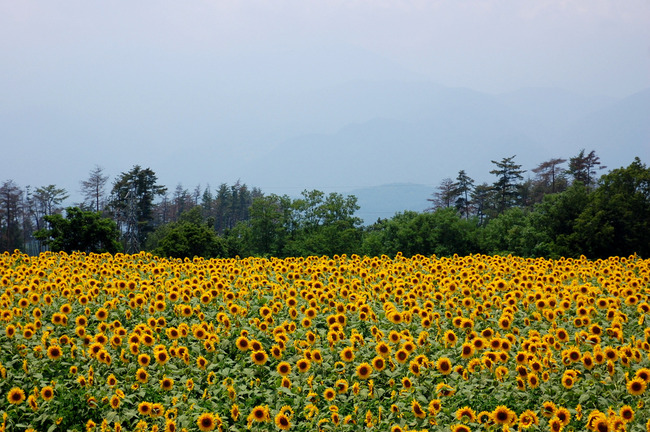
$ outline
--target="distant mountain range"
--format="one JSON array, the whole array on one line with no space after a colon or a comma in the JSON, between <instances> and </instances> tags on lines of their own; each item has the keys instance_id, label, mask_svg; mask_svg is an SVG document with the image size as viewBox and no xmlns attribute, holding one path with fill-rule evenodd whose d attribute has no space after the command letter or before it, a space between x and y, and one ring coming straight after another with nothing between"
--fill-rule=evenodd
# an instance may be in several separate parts
<instances>
[{"instance_id":1,"label":"distant mountain range","mask_svg":"<svg viewBox=\"0 0 650 432\"><path fill-rule=\"evenodd\" d=\"M526 88L515 92L494 95L463 88L450 88L432 82L397 80L357 81L317 88L305 86L294 88L261 85L244 93L216 84L208 91L194 86L168 100L166 91L154 91L133 99L140 105L103 113L103 105L67 106L63 98L55 105L31 105L19 109L0 103L0 139L6 160L13 162L7 174L22 185L57 184L75 195L80 181L96 163L105 167L112 178L138 164L153 168L161 182L171 189L180 181L188 187L240 180L251 186L260 187L263 192L298 196L302 190L312 189L358 195L361 215L368 223L404 210L423 210L443 178L455 178L462 169L478 183L494 181L492 161L513 155L532 178L531 169L550 158L576 156L581 149L594 150L609 169L630 165L635 156L650 164L650 88L624 98L589 96L551 88Z\"/></svg>"},{"instance_id":2,"label":"distant mountain range","mask_svg":"<svg viewBox=\"0 0 650 432\"><path fill-rule=\"evenodd\" d=\"M585 96L557 89L525 89L508 94L492 95L461 88L449 88L435 85L392 82L374 83L358 82L320 94L304 106L300 117L320 124L311 124L314 129L330 127L347 119L351 121L333 132L304 134L283 141L239 167L239 171L249 173L250 184L262 184L264 178L274 177L276 187L296 194L303 189L333 190L358 195L361 215L367 223L406 209L423 211L436 187L444 177L455 178L459 170L464 169L477 183L494 181L491 161L517 155L515 160L534 177L530 170L545 160L556 157L570 158L583 149L594 150L609 169L626 166L638 155L645 163L650 162L650 88L623 99Z\"/></svg>"},{"instance_id":3,"label":"distant mountain range","mask_svg":"<svg viewBox=\"0 0 650 432\"><path fill-rule=\"evenodd\" d=\"M356 215L364 221L364 224L371 224L375 222L379 219L387 219L392 217L396 212L400 212L408 210L420 212L424 211L431 207L432 202L426 201L432 197L432 190L430 187L423 185L403 183L396 183L348 191L347 194L356 196L358 199L357 203L360 208Z\"/></svg>"}]
</instances>

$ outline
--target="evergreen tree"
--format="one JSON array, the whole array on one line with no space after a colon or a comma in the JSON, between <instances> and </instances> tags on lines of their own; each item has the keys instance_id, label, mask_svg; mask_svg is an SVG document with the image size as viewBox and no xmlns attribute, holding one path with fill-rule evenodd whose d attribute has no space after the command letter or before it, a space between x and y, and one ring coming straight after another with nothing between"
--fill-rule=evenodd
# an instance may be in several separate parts
<instances>
[{"instance_id":1,"label":"evergreen tree","mask_svg":"<svg viewBox=\"0 0 650 432\"><path fill-rule=\"evenodd\" d=\"M21 217L23 209L22 202L23 192L13 180L6 180L0 187L0 251L8 251L13 252L13 250L23 247L23 237L21 227Z\"/></svg>"},{"instance_id":2,"label":"evergreen tree","mask_svg":"<svg viewBox=\"0 0 650 432\"><path fill-rule=\"evenodd\" d=\"M157 184L157 175L149 168L143 169L137 164L129 172L123 173L115 180L111 195L110 206L111 212L121 228L128 232L129 228L131 213L136 213L133 215L136 224L134 234L140 244L144 244L147 234L154 230L154 200L156 196L165 195L167 187Z\"/></svg>"},{"instance_id":3,"label":"evergreen tree","mask_svg":"<svg viewBox=\"0 0 650 432\"><path fill-rule=\"evenodd\" d=\"M650 257L650 170L637 157L628 167L616 169L600 178L597 189L590 194L590 200L576 222L574 241L580 245L585 255L596 258L604 258L610 256L627 256L636 252L644 258Z\"/></svg>"},{"instance_id":4,"label":"evergreen tree","mask_svg":"<svg viewBox=\"0 0 650 432\"><path fill-rule=\"evenodd\" d=\"M449 178L444 178L441 182L437 189L437 192L433 193L433 198L427 200L433 204L429 210L434 210L440 208L447 208L451 207L455 202L458 195L458 186L453 180Z\"/></svg>"},{"instance_id":5,"label":"evergreen tree","mask_svg":"<svg viewBox=\"0 0 650 432\"><path fill-rule=\"evenodd\" d=\"M515 164L514 159L517 155L505 158L498 162L493 160L491 161L497 168L489 172L497 176L497 180L492 187L497 197L497 211L499 214L507 209L516 205L520 194L518 189L519 181L523 179L522 174L526 171L521 169L521 165Z\"/></svg>"},{"instance_id":6,"label":"evergreen tree","mask_svg":"<svg viewBox=\"0 0 650 432\"><path fill-rule=\"evenodd\" d=\"M100 166L96 166L90 173L88 179L81 181L81 191L84 197L83 205L88 208L92 208L96 212L103 210L105 203L105 187L109 177L105 175L103 170Z\"/></svg>"},{"instance_id":7,"label":"evergreen tree","mask_svg":"<svg viewBox=\"0 0 650 432\"><path fill-rule=\"evenodd\" d=\"M607 168L601 165L600 159L593 150L586 156L583 148L577 156L570 158L568 172L573 177L574 181L578 181L584 184L590 191L595 185L596 167L600 170Z\"/></svg>"},{"instance_id":8,"label":"evergreen tree","mask_svg":"<svg viewBox=\"0 0 650 432\"><path fill-rule=\"evenodd\" d=\"M469 177L464 170L460 170L456 179L456 194L457 196L455 204L457 209L461 215L468 219L472 210L472 205L471 196L474 186L474 180Z\"/></svg>"}]
</instances>

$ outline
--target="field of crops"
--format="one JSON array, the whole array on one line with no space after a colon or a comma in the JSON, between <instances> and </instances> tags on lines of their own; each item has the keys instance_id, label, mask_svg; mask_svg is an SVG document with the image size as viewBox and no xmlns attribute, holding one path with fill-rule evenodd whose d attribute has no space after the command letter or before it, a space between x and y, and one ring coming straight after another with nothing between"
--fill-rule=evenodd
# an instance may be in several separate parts
<instances>
[{"instance_id":1,"label":"field of crops","mask_svg":"<svg viewBox=\"0 0 650 432\"><path fill-rule=\"evenodd\" d=\"M450 258L356 257L219 260L166 260L147 255L42 254L35 258L17 253L0 255L0 375L0 430L154 431L337 430L415 431L530 430L650 431L650 406L643 403L650 392L650 330L645 321L650 311L650 261L631 257L596 261L527 259L476 255Z\"/></svg>"}]
</instances>

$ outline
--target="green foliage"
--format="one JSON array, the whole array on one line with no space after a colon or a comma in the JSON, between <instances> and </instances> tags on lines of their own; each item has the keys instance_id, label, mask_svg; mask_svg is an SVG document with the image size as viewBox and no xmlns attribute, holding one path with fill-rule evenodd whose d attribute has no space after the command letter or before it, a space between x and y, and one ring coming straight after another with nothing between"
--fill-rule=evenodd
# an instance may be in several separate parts
<instances>
[{"instance_id":1,"label":"green foliage","mask_svg":"<svg viewBox=\"0 0 650 432\"><path fill-rule=\"evenodd\" d=\"M645 257L650 256L650 171L637 157L634 162L627 167L614 170L600 178L597 189L591 194L589 202L576 221L575 233L574 237L584 254L590 257L626 256L635 253Z\"/></svg>"},{"instance_id":2,"label":"green foliage","mask_svg":"<svg viewBox=\"0 0 650 432\"><path fill-rule=\"evenodd\" d=\"M546 256L554 258L567 257L579 257L583 252L575 237L576 222L589 202L590 198L589 193L585 186L580 183L576 183L561 193L546 195L541 203L536 206L530 217L530 221L533 227L539 234L540 240L545 243L539 246L539 250Z\"/></svg>"},{"instance_id":3,"label":"green foliage","mask_svg":"<svg viewBox=\"0 0 650 432\"><path fill-rule=\"evenodd\" d=\"M513 208L506 211L497 217L488 222L483 231L481 239L482 248L492 254L506 255L510 254L518 256L535 257L547 255L548 242L544 232L536 229L531 222L531 214L520 208Z\"/></svg>"},{"instance_id":4,"label":"green foliage","mask_svg":"<svg viewBox=\"0 0 650 432\"><path fill-rule=\"evenodd\" d=\"M363 245L364 254L377 255L384 254L393 256L400 252L408 257L416 254L450 256L454 254L465 255L477 250L477 230L475 221L462 219L454 208L441 208L431 213L420 213L409 211L397 214L389 220L380 222L368 228Z\"/></svg>"},{"instance_id":5,"label":"green foliage","mask_svg":"<svg viewBox=\"0 0 650 432\"><path fill-rule=\"evenodd\" d=\"M117 225L113 220L103 217L98 213L89 211L83 211L76 207L68 207L65 218L60 214L47 215L43 219L48 223L49 228L36 231L33 236L40 240L54 251L63 251L68 252L77 251L101 253L105 252L114 253L121 250Z\"/></svg>"},{"instance_id":6,"label":"green foliage","mask_svg":"<svg viewBox=\"0 0 650 432\"><path fill-rule=\"evenodd\" d=\"M326 255L358 253L361 249L361 220L353 215L359 209L356 196L344 196L338 193L331 193L326 196L323 192L316 190L302 192L302 198L294 200L291 205L289 236L285 249L285 256L296 255Z\"/></svg>"},{"instance_id":7,"label":"green foliage","mask_svg":"<svg viewBox=\"0 0 650 432\"><path fill-rule=\"evenodd\" d=\"M21 203L23 196L22 191L11 179L2 183L0 187L0 251L12 251L23 246L23 241L20 216L21 210Z\"/></svg>"},{"instance_id":8,"label":"green foliage","mask_svg":"<svg viewBox=\"0 0 650 432\"><path fill-rule=\"evenodd\" d=\"M228 256L227 245L223 238L219 237L211 227L202 224L200 208L196 207L195 208L182 214L178 222L174 222L161 227L154 233L157 240L157 247L152 251L155 255L167 257L180 258L192 258L196 256L207 258L219 258Z\"/></svg>"},{"instance_id":9,"label":"green foliage","mask_svg":"<svg viewBox=\"0 0 650 432\"><path fill-rule=\"evenodd\" d=\"M278 196L273 194L268 196L257 197L253 201L250 210L250 247L254 254L274 256L283 256L289 238L292 218L292 214L291 199L287 196Z\"/></svg>"},{"instance_id":10,"label":"green foliage","mask_svg":"<svg viewBox=\"0 0 650 432\"><path fill-rule=\"evenodd\" d=\"M137 236L140 244L144 244L147 234L154 230L153 219L154 201L155 197L164 194L167 188L157 184L157 177L153 170L148 168L142 169L139 165L135 165L129 172L122 173L114 183L109 204L113 216L120 224L128 224L129 203L132 199L135 205L134 214L137 225Z\"/></svg>"},{"instance_id":11,"label":"green foliage","mask_svg":"<svg viewBox=\"0 0 650 432\"><path fill-rule=\"evenodd\" d=\"M498 162L493 160L492 163L496 165L496 169L489 172L497 176L497 181L492 185L497 197L497 208L499 214L507 209L517 204L519 195L519 190L517 181L523 179L522 174L526 171L521 169L521 165L515 164L514 159L516 156L505 158Z\"/></svg>"}]
</instances>

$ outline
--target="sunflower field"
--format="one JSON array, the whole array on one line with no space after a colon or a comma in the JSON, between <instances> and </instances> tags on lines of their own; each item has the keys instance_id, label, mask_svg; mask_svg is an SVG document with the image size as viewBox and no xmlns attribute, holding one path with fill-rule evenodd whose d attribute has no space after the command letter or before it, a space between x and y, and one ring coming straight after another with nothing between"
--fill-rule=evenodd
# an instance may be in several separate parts
<instances>
[{"instance_id":1,"label":"sunflower field","mask_svg":"<svg viewBox=\"0 0 650 432\"><path fill-rule=\"evenodd\" d=\"M131 255L46 253L33 257L17 253L0 255L0 431L257 431L280 430L311 431L562 431L650 431L650 406L645 403L650 393L650 329L645 323L650 310L650 261L633 256L594 261L585 258L552 260L478 255L462 257L335 257L166 260L146 253Z\"/></svg>"}]
</instances>

